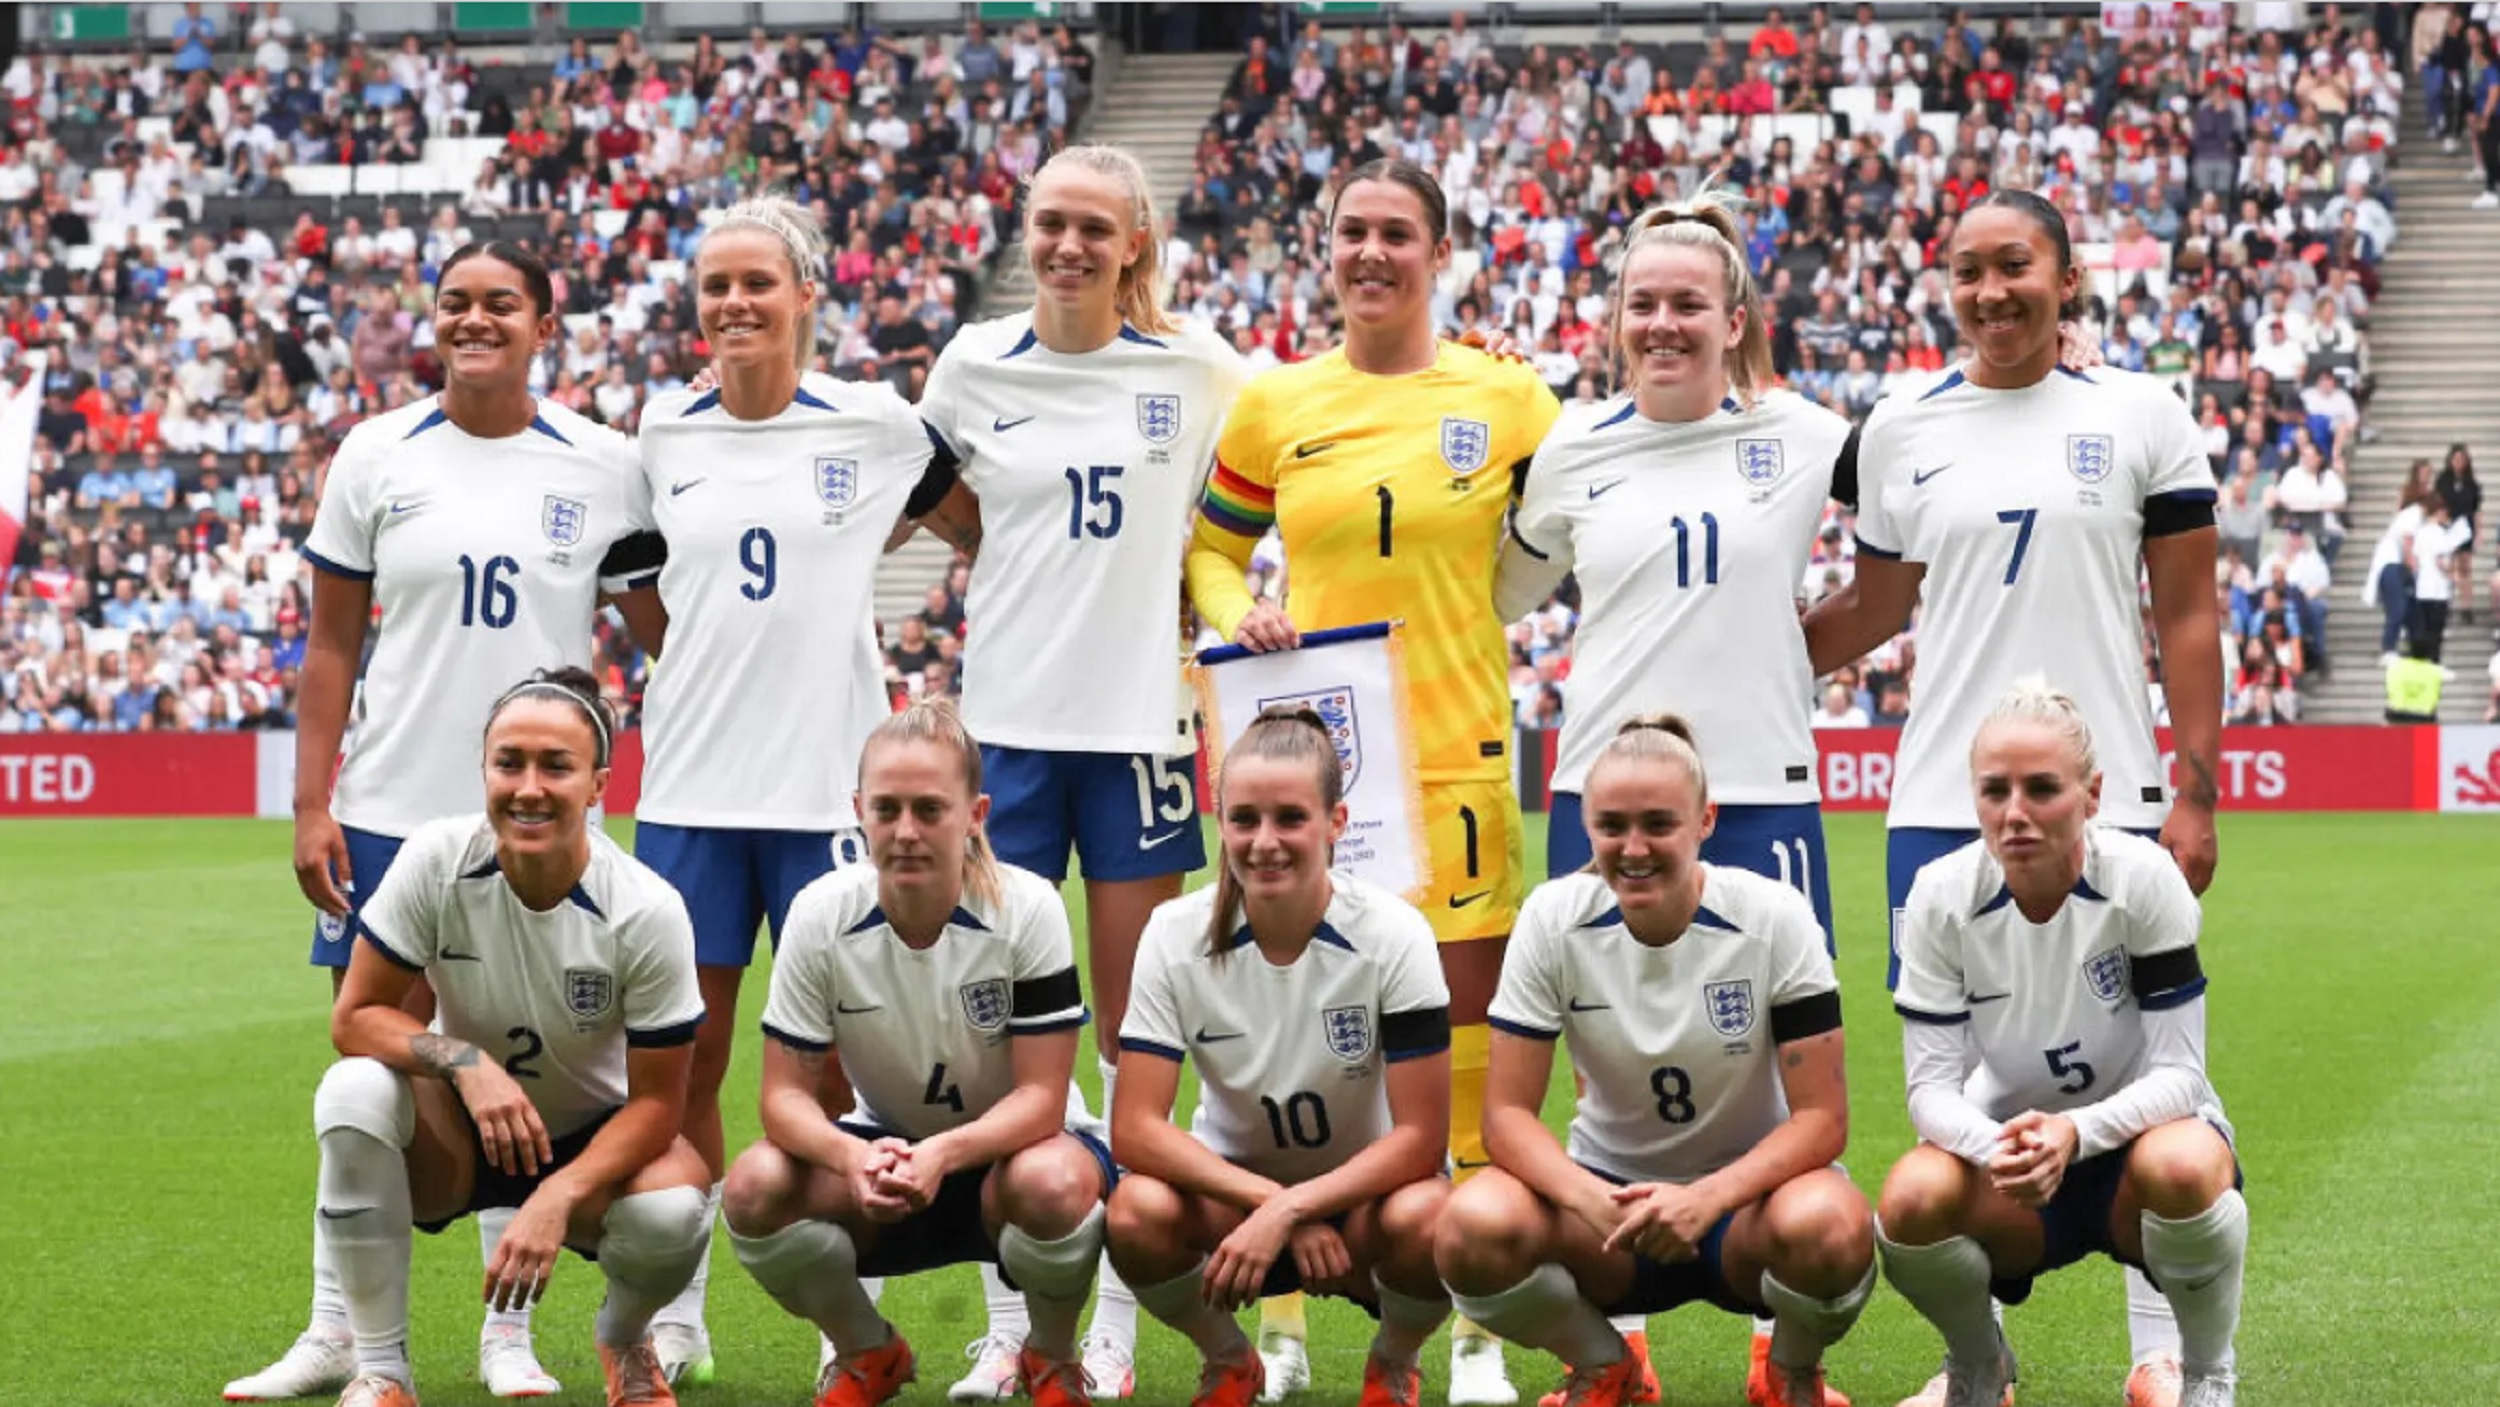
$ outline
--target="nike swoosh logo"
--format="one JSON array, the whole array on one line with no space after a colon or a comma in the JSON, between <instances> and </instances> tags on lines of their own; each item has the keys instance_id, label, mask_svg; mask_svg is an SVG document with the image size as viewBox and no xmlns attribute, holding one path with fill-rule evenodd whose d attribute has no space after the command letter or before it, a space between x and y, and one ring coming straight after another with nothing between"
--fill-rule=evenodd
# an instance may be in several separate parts
<instances>
[{"instance_id":1,"label":"nike swoosh logo","mask_svg":"<svg viewBox=\"0 0 2500 1407\"><path fill-rule=\"evenodd\" d=\"M2005 1000L2011 996L2009 991L1986 995L1970 995L1967 999L1967 1005L1976 1005Z\"/></svg>"},{"instance_id":2,"label":"nike swoosh logo","mask_svg":"<svg viewBox=\"0 0 2500 1407\"><path fill-rule=\"evenodd\" d=\"M483 960L477 955L457 952L449 950L443 950L439 955L442 960L447 961L479 962Z\"/></svg>"},{"instance_id":3,"label":"nike swoosh logo","mask_svg":"<svg viewBox=\"0 0 2500 1407\"><path fill-rule=\"evenodd\" d=\"M415 504L409 504L393 503L389 509L390 515L395 516L411 511L419 505Z\"/></svg>"},{"instance_id":4,"label":"nike swoosh logo","mask_svg":"<svg viewBox=\"0 0 2500 1407\"><path fill-rule=\"evenodd\" d=\"M1202 1026L1194 1038L1197 1044L1208 1044L1240 1038L1246 1033L1210 1033Z\"/></svg>"},{"instance_id":5,"label":"nike swoosh logo","mask_svg":"<svg viewBox=\"0 0 2500 1407\"><path fill-rule=\"evenodd\" d=\"M1486 897L1491 893L1490 889L1465 895L1452 895L1448 901L1448 907L1455 909L1464 907Z\"/></svg>"},{"instance_id":6,"label":"nike swoosh logo","mask_svg":"<svg viewBox=\"0 0 2500 1407\"><path fill-rule=\"evenodd\" d=\"M1593 501L1626 481L1620 478L1601 485L1593 485L1588 489L1588 498Z\"/></svg>"},{"instance_id":7,"label":"nike swoosh logo","mask_svg":"<svg viewBox=\"0 0 2500 1407\"><path fill-rule=\"evenodd\" d=\"M1297 446L1293 454L1296 459L1306 459L1335 447L1338 441L1330 440Z\"/></svg>"},{"instance_id":8,"label":"nike swoosh logo","mask_svg":"<svg viewBox=\"0 0 2500 1407\"><path fill-rule=\"evenodd\" d=\"M1150 850L1179 837L1185 831L1172 831L1159 836L1141 838L1139 842L1139 850Z\"/></svg>"},{"instance_id":9,"label":"nike swoosh logo","mask_svg":"<svg viewBox=\"0 0 2500 1407\"><path fill-rule=\"evenodd\" d=\"M1002 418L994 418L993 429L994 433L1003 433L1018 427L1036 418L1033 414L1013 420Z\"/></svg>"},{"instance_id":10,"label":"nike swoosh logo","mask_svg":"<svg viewBox=\"0 0 2500 1407\"><path fill-rule=\"evenodd\" d=\"M1611 1005L1607 1003L1584 1003L1576 997L1572 997L1568 1004L1568 1010L1573 1013L1583 1013L1611 1009Z\"/></svg>"},{"instance_id":11,"label":"nike swoosh logo","mask_svg":"<svg viewBox=\"0 0 2500 1407\"><path fill-rule=\"evenodd\" d=\"M1922 470L1913 470L1913 486L1922 486L1931 479L1954 467L1949 463Z\"/></svg>"},{"instance_id":12,"label":"nike swoosh logo","mask_svg":"<svg viewBox=\"0 0 2500 1407\"><path fill-rule=\"evenodd\" d=\"M341 1221L364 1214L371 1209L363 1208L353 1208L342 1210L316 1207L318 1216L325 1221Z\"/></svg>"},{"instance_id":13,"label":"nike swoosh logo","mask_svg":"<svg viewBox=\"0 0 2500 1407\"><path fill-rule=\"evenodd\" d=\"M844 1004L837 999L837 1014L848 1015L868 1014L882 1010L881 1005L872 1005L854 1008Z\"/></svg>"},{"instance_id":14,"label":"nike swoosh logo","mask_svg":"<svg viewBox=\"0 0 2500 1407\"><path fill-rule=\"evenodd\" d=\"M707 482L708 476L680 483L673 483L670 488L670 496L675 497L702 483Z\"/></svg>"}]
</instances>

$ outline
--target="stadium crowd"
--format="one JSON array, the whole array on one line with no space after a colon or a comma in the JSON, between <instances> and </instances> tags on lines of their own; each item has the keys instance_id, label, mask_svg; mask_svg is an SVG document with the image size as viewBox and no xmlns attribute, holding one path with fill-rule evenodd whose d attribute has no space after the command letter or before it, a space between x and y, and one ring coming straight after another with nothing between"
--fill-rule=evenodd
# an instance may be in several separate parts
<instances>
[{"instance_id":1,"label":"stadium crowd","mask_svg":"<svg viewBox=\"0 0 2500 1407\"><path fill-rule=\"evenodd\" d=\"M102 61L29 52L0 77L0 359L48 353L21 568L0 610L0 730L289 727L307 611L299 554L329 449L357 420L424 395L440 378L426 315L430 270L470 239L523 238L551 257L568 336L536 369L539 393L629 431L649 394L680 385L706 363L682 262L708 208L779 185L821 213L833 247L818 342L832 371L916 391L1013 230L1018 184L1063 138L1091 92L1095 56L1067 25L948 35L699 35L664 59L627 31L602 47L575 36L552 66L478 64L452 39L304 33L275 6L186 6L172 45ZM1945 366L1956 342L1939 254L1958 210L1997 186L2038 187L2058 205L2094 268L2079 326L2107 362L2168 377L2197 410L2221 492L2223 602L2233 722L2294 720L2303 680L2322 672L2329 596L2356 597L2365 575L2342 556L2350 451L2368 430L2370 298L2399 228L2388 178L2407 81L2433 84L2435 137L2487 130L2471 99L2500 84L2487 32L2428 12L2417 38L2271 4L2244 30L2208 5L2109 8L2108 22L1919 26L1820 5L1694 44L1495 45L1455 12L1446 31L1302 26L1253 40L1199 141L1196 176L1163 232L1174 307L1221 327L1255 364L1298 358L1335 341L1319 246L1330 175L1392 153L1432 167L1452 194L1453 258L1435 312L1447 330L1507 333L1565 400L1604 395L1608 268L1632 213L1713 178L1743 189L1784 383L1851 416ZM966 573L961 563L887 637L896 694L955 689ZM307 168L419 163L438 138L501 138L476 171L426 195L296 197ZM1571 589L1511 628L1514 695L1522 727L1558 726L1575 618ZM1817 725L1899 724L1914 692L1916 626L1828 682ZM1832 510L1799 593L1811 602L1851 575L1852 515ZM630 709L645 661L613 623L601 627L605 684ZM1270 547L1256 565L1261 590L1280 595L1286 567Z\"/></svg>"}]
</instances>

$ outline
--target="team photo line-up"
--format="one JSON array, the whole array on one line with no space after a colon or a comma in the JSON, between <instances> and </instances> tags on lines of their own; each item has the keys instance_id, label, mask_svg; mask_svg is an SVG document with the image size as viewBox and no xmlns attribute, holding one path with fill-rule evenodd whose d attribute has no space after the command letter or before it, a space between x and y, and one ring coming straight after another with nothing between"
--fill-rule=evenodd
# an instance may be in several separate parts
<instances>
[{"instance_id":1,"label":"team photo line-up","mask_svg":"<svg viewBox=\"0 0 2500 1407\"><path fill-rule=\"evenodd\" d=\"M452 255L433 290L444 391L352 430L325 475L298 739L295 864L335 986L335 1064L319 1086L311 1322L287 1352L226 1397L414 1404L407 1344L411 1232L477 1214L486 1276L478 1371L497 1397L550 1393L529 1320L561 1248L595 1256L607 1288L595 1331L611 1403L664 1403L715 1372L703 1311L713 1222L767 1293L820 1331L819 1407L882 1403L917 1376L913 1351L875 1307L882 1278L979 1261L989 1323L955 1399L1131 1397L1140 1305L1201 1350L1198 1404L1271 1402L1310 1385L1300 1295L1345 1296L1378 1317L1361 1401L1418 1403L1424 1340L1451 1321L1449 1402L1514 1403L1503 1340L1558 1354L1566 1407L1658 1400L1643 1317L1699 1299L1754 1320L1751 1402L1843 1407L1820 1365L1884 1275L1942 1336L1942 1368L1909 1402L1994 1407L2016 1391L1999 1307L2096 1249L2129 1266L2130 1404L2228 1405L2247 1222L2230 1128L2205 1073L2198 895L2213 877L2221 682L2212 477L2188 411L2155 381L2067 350L2080 276L2062 219L2034 194L2000 190L1964 212L1947 252L1963 360L1881 403L1861 428L1776 387L1735 205L1717 190L1642 214L1626 239L1609 336L1620 392L1567 408L1519 361L1438 337L1429 310L1449 215L1431 174L1397 159L1356 168L1327 195L1328 275L1346 330L1336 350L1254 375L1221 339L1164 311L1147 182L1127 153L1080 145L1036 174L1023 215L1032 309L966 328L936 361L922 402L811 370L822 235L799 206L763 195L730 208L692 261L712 384L655 396L633 441L530 394L529 363L560 324L537 256L497 241ZM1887 857L1893 987L1917 1135L1871 1203L1838 1167L1849 1132L1830 895L1806 710L1816 678L1893 635L1916 607L1925 688L1901 742ZM1181 655L1187 609L1249 651L1292 650L1305 632L1399 619L1429 881L1402 895L1330 866L1349 817L1331 721L1276 705L1222 746L1213 884L1182 893L1206 856ZM879 673L872 594L878 557L924 527L971 557L963 699L891 710ZM1504 627L1570 576L1583 602L1542 885L1533 885L1512 777ZM616 723L586 665L606 605L653 658L632 854L596 824ZM762 1142L732 1156L720 1113L738 998L760 927L776 945L762 1029ZM1809 612L1794 597L1827 500L1858 505L1857 578ZM2143 672L2148 619L2179 758L2176 795L2164 780ZM1558 1038L1578 1080L1567 1136L1540 1119ZM1256 591L1251 553L1272 530L1294 572L1286 600ZM1086 892L1085 980L1060 894L1073 851ZM1089 1109L1071 1076L1090 1020L1102 1100ZM1184 1062L1199 1081L1192 1125L1172 1122Z\"/></svg>"}]
</instances>

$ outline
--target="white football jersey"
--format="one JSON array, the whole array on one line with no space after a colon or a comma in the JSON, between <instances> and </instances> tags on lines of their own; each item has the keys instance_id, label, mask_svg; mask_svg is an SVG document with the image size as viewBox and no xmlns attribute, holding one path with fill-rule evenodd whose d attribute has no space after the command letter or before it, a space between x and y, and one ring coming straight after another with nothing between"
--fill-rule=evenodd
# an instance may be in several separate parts
<instances>
[{"instance_id":1,"label":"white football jersey","mask_svg":"<svg viewBox=\"0 0 2500 1407\"><path fill-rule=\"evenodd\" d=\"M1227 410L1250 371L1217 335L1196 326L1152 337L1129 328L1095 352L1065 357L1040 344L1027 313L967 326L950 342L932 371L920 411L961 461L961 479L979 497L983 536L969 586L962 714L968 730L985 744L1051 750L1178 755L1192 751L1191 708L1182 672L1182 561L1191 523Z\"/></svg>"},{"instance_id":2,"label":"white football jersey","mask_svg":"<svg viewBox=\"0 0 2500 1407\"><path fill-rule=\"evenodd\" d=\"M1057 887L1025 870L1001 865L1002 897L995 907L966 897L935 944L917 951L901 941L878 906L876 870L864 863L838 870L807 885L792 904L788 930L776 954L762 1027L768 1036L801 1051L837 1050L859 1101L856 1117L917 1140L971 1123L1015 1088L1010 1037L1072 1029L1086 1021L1067 920Z\"/></svg>"},{"instance_id":3,"label":"white football jersey","mask_svg":"<svg viewBox=\"0 0 2500 1407\"><path fill-rule=\"evenodd\" d=\"M2164 823L2170 794L2154 734L2139 612L2139 565L2149 517L2215 499L2215 486L2200 434L2184 404L2150 376L2104 366L2085 372L2058 370L2028 389L1994 391L1971 384L1957 369L1920 395L1888 397L1869 415L1859 445L1861 551L1924 564L1917 685L1895 768L1888 823L1897 827L1977 828L1967 753L1988 710L2015 680L2034 671L2077 699L2107 777L2099 819L2116 826L2149 830Z\"/></svg>"},{"instance_id":4,"label":"white football jersey","mask_svg":"<svg viewBox=\"0 0 2500 1407\"><path fill-rule=\"evenodd\" d=\"M1194 1064L1201 1090L1192 1133L1212 1151L1283 1184L1299 1183L1338 1167L1391 1129L1384 1074L1387 1064L1439 1054L1449 1048L1448 995L1431 926L1421 913L1387 889L1337 870L1330 875L1335 890L1315 938L1292 965L1278 968L1261 956L1244 923L1220 958L1208 954L1207 936L1216 891L1209 886L1157 907L1141 937L1120 1048Z\"/></svg>"},{"instance_id":5,"label":"white football jersey","mask_svg":"<svg viewBox=\"0 0 2500 1407\"><path fill-rule=\"evenodd\" d=\"M1593 762L1626 718L1669 709L1691 721L1709 766L1713 798L1735 804L1789 804L1819 800L1815 746L1806 718L1814 686L1795 600L1830 492L1834 462L1849 433L1846 419L1788 392L1772 392L1746 410L1732 399L1703 421L1675 425L1642 418L1629 397L1568 407L1536 453L1513 527L1521 545L1575 571L1583 597L1552 790L1578 793Z\"/></svg>"},{"instance_id":6,"label":"white football jersey","mask_svg":"<svg viewBox=\"0 0 2500 1407\"><path fill-rule=\"evenodd\" d=\"M1912 886L1900 931L1896 1008L1905 1019L1936 1025L1967 1023L1978 1064L1965 1083L1970 1097L1989 1117L2001 1120L2026 1110L2065 1111L2096 1103L2137 1080L2147 1068L2143 1012L2179 1006L2202 995L2206 986L2196 952L2202 911L2175 862L2157 842L2097 824L2087 830L2085 870L2069 897L2045 924L2030 923L2014 902L1999 864L1977 840L1925 866ZM2218 1099L2208 1113L2219 1120Z\"/></svg>"},{"instance_id":7,"label":"white football jersey","mask_svg":"<svg viewBox=\"0 0 2500 1407\"><path fill-rule=\"evenodd\" d=\"M1572 874L1540 886L1528 897L1510 941L1488 1020L1497 1030L1541 1041L1564 1037L1583 1086L1569 1129L1566 1149L1575 1160L1625 1180L1690 1182L1735 1162L1790 1115L1777 1065L1777 1045L1839 1028L1842 1019L1835 974L1812 905L1790 886L1730 866L1706 865L1701 906L1683 936L1654 948L1632 937L1605 882L1594 874Z\"/></svg>"},{"instance_id":8,"label":"white football jersey","mask_svg":"<svg viewBox=\"0 0 2500 1407\"><path fill-rule=\"evenodd\" d=\"M330 462L304 555L325 572L371 582L380 620L356 702L331 812L342 825L404 838L426 821L483 809L480 740L494 699L541 667L589 666L603 559L619 540L652 527L635 506L640 471L631 441L550 401L539 401L537 419L518 435L490 440L469 436L430 397L356 425Z\"/></svg>"},{"instance_id":9,"label":"white football jersey","mask_svg":"<svg viewBox=\"0 0 2500 1407\"><path fill-rule=\"evenodd\" d=\"M589 869L564 901L541 913L527 909L500 872L493 829L483 814L467 814L428 822L414 830L357 922L369 942L394 963L426 974L438 998L432 1029L470 1043L517 1078L553 1138L574 1132L627 1100L627 1048L690 1045L705 1013L696 978L691 924L678 892L593 826Z\"/></svg>"},{"instance_id":10,"label":"white football jersey","mask_svg":"<svg viewBox=\"0 0 2500 1407\"><path fill-rule=\"evenodd\" d=\"M646 406L641 423L642 490L668 551L658 584L670 621L666 650L653 669L644 705L646 763L638 816L671 825L827 832L856 825L851 799L867 734L889 712L875 635L874 585L885 539L930 468L934 448L916 412L889 388L808 374L791 404L771 420L740 421L721 406L719 394L663 393Z\"/></svg>"}]
</instances>

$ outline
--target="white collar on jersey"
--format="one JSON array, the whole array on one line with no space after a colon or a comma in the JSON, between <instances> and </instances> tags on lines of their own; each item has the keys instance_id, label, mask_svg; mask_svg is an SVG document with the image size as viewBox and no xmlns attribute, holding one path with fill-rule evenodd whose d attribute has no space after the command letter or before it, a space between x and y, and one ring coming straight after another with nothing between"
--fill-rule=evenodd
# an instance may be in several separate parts
<instances>
[{"instance_id":1,"label":"white collar on jersey","mask_svg":"<svg viewBox=\"0 0 2500 1407\"><path fill-rule=\"evenodd\" d=\"M568 900L591 914L604 920L605 915L578 880L566 896ZM462 880L471 880L501 876L499 855L490 854L485 861L476 867L459 875Z\"/></svg>"},{"instance_id":2,"label":"white collar on jersey","mask_svg":"<svg viewBox=\"0 0 2500 1407\"><path fill-rule=\"evenodd\" d=\"M845 931L845 936L852 936L890 925L881 906L874 906L861 920ZM989 931L989 927L965 907L958 905L948 917L947 926L964 928L975 931Z\"/></svg>"},{"instance_id":3,"label":"white collar on jersey","mask_svg":"<svg viewBox=\"0 0 2500 1407\"><path fill-rule=\"evenodd\" d=\"M1354 951L1353 945L1332 925L1323 920L1312 934L1313 940L1334 946L1347 951ZM1254 942L1254 935L1250 926L1245 922L1236 929L1225 950L1229 951L1249 945Z\"/></svg>"},{"instance_id":4,"label":"white collar on jersey","mask_svg":"<svg viewBox=\"0 0 2500 1407\"><path fill-rule=\"evenodd\" d=\"M2013 903L2015 897L2009 886L2001 883L1997 894L1975 911L1973 917L1983 917ZM2106 897L2091 886L2087 878L2079 875L2070 891L2073 896L2096 902L2107 902Z\"/></svg>"},{"instance_id":5,"label":"white collar on jersey","mask_svg":"<svg viewBox=\"0 0 2500 1407\"><path fill-rule=\"evenodd\" d=\"M1691 922L1692 926L1712 928L1730 932L1741 931L1738 926L1705 905L1696 906ZM1620 906L1612 906L1580 927L1589 930L1623 926L1625 922Z\"/></svg>"}]
</instances>

